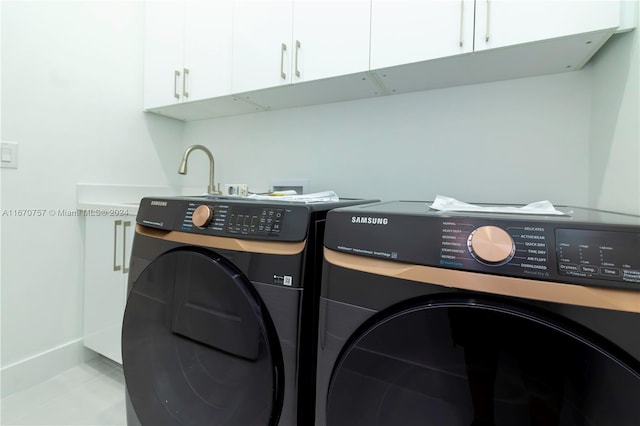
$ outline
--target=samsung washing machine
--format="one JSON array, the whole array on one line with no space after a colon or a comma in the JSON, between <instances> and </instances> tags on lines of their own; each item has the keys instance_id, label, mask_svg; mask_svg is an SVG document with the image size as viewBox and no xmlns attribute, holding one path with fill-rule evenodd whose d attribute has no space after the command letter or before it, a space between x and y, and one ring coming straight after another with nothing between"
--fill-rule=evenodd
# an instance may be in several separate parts
<instances>
[{"instance_id":1,"label":"samsung washing machine","mask_svg":"<svg viewBox=\"0 0 640 426\"><path fill-rule=\"evenodd\" d=\"M163 425L292 425L313 423L315 344L322 240L326 213L329 209L364 202L353 200L314 204L240 199L239 198L144 198L140 205L131 257L128 294L122 333L122 356L126 384L128 425L158 426Z\"/></svg>"},{"instance_id":2,"label":"samsung washing machine","mask_svg":"<svg viewBox=\"0 0 640 426\"><path fill-rule=\"evenodd\" d=\"M617 425L640 426L640 217L575 208L566 216L551 216L469 213L444 213L431 210L425 202L390 202L333 210L327 217L320 309L316 406L316 426L395 425Z\"/></svg>"}]
</instances>

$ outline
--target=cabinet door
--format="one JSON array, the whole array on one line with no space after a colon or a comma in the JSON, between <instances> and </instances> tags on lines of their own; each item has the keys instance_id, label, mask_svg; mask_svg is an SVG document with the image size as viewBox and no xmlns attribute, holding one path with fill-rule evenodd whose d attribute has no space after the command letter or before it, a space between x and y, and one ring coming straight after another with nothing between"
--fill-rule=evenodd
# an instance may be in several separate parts
<instances>
[{"instance_id":1,"label":"cabinet door","mask_svg":"<svg viewBox=\"0 0 640 426\"><path fill-rule=\"evenodd\" d=\"M293 8L293 28L294 32L293 49L293 64L292 73L294 82L314 80L359 72L368 71L369 61L370 13L370 0L331 1L313 0L295 0Z\"/></svg>"},{"instance_id":2,"label":"cabinet door","mask_svg":"<svg viewBox=\"0 0 640 426\"><path fill-rule=\"evenodd\" d=\"M165 1L161 2L147 1L145 13L144 90L144 108L148 109L154 107L170 105L181 101L183 72L184 18L185 10L183 1Z\"/></svg>"},{"instance_id":3,"label":"cabinet door","mask_svg":"<svg viewBox=\"0 0 640 426\"><path fill-rule=\"evenodd\" d=\"M89 217L86 222L85 259L84 290L84 345L89 348L121 364L121 331L126 295L126 286L131 246L133 235L133 217L125 217L115 220L111 217Z\"/></svg>"},{"instance_id":4,"label":"cabinet door","mask_svg":"<svg viewBox=\"0 0 640 426\"><path fill-rule=\"evenodd\" d=\"M597 0L564 0L546 1L524 0L520 1L504 0L476 0L475 51L525 43L608 29L618 28L620 20L620 2L613 0L609 1Z\"/></svg>"},{"instance_id":5,"label":"cabinet door","mask_svg":"<svg viewBox=\"0 0 640 426\"><path fill-rule=\"evenodd\" d=\"M231 91L231 68L232 56L231 52L232 34L233 0L217 0L208 2L198 1L187 1L185 12L184 63L183 72L188 72L182 92L185 101L200 100L220 96L230 95Z\"/></svg>"},{"instance_id":6,"label":"cabinet door","mask_svg":"<svg viewBox=\"0 0 640 426\"><path fill-rule=\"evenodd\" d=\"M373 0L371 6L371 51L370 68L375 69L444 57L473 51L474 4L473 0L452 1L448 0Z\"/></svg>"},{"instance_id":7,"label":"cabinet door","mask_svg":"<svg viewBox=\"0 0 640 426\"><path fill-rule=\"evenodd\" d=\"M234 4L233 37L233 64L232 93L239 93L291 83L291 60L294 47L292 43L292 24L293 0L237 0Z\"/></svg>"}]
</instances>

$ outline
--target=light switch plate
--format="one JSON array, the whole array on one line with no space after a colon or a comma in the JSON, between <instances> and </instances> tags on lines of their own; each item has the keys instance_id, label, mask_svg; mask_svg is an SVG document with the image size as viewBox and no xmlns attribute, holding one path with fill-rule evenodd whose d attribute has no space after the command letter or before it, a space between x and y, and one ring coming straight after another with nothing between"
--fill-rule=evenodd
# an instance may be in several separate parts
<instances>
[{"instance_id":1,"label":"light switch plate","mask_svg":"<svg viewBox=\"0 0 640 426\"><path fill-rule=\"evenodd\" d=\"M1 168L11 168L18 169L18 143L6 141L2 141L0 148L0 162Z\"/></svg>"}]
</instances>

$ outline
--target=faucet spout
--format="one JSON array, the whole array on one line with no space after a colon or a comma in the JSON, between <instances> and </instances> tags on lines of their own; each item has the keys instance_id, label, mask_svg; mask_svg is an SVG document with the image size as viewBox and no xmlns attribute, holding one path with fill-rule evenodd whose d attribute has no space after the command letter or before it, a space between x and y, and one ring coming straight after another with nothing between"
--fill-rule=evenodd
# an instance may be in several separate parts
<instances>
[{"instance_id":1,"label":"faucet spout","mask_svg":"<svg viewBox=\"0 0 640 426\"><path fill-rule=\"evenodd\" d=\"M187 174L187 162L190 155L194 150L200 150L204 152L207 156L209 160L210 164L209 182L207 192L214 195L220 195L221 193L215 189L214 180L214 159L212 153L205 146L201 145L190 145L185 151L181 162L178 171L178 173L183 175Z\"/></svg>"}]
</instances>

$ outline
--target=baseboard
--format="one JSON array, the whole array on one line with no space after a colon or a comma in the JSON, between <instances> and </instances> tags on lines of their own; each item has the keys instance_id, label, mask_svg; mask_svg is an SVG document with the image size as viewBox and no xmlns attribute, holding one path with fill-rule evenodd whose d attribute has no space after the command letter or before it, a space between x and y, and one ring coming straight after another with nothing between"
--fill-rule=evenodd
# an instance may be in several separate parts
<instances>
[{"instance_id":1,"label":"baseboard","mask_svg":"<svg viewBox=\"0 0 640 426\"><path fill-rule=\"evenodd\" d=\"M4 367L0 371L0 395L2 398L13 393L21 391L47 380L68 369L85 362L98 355L94 352L89 350L84 347L82 339L73 341Z\"/></svg>"}]
</instances>

